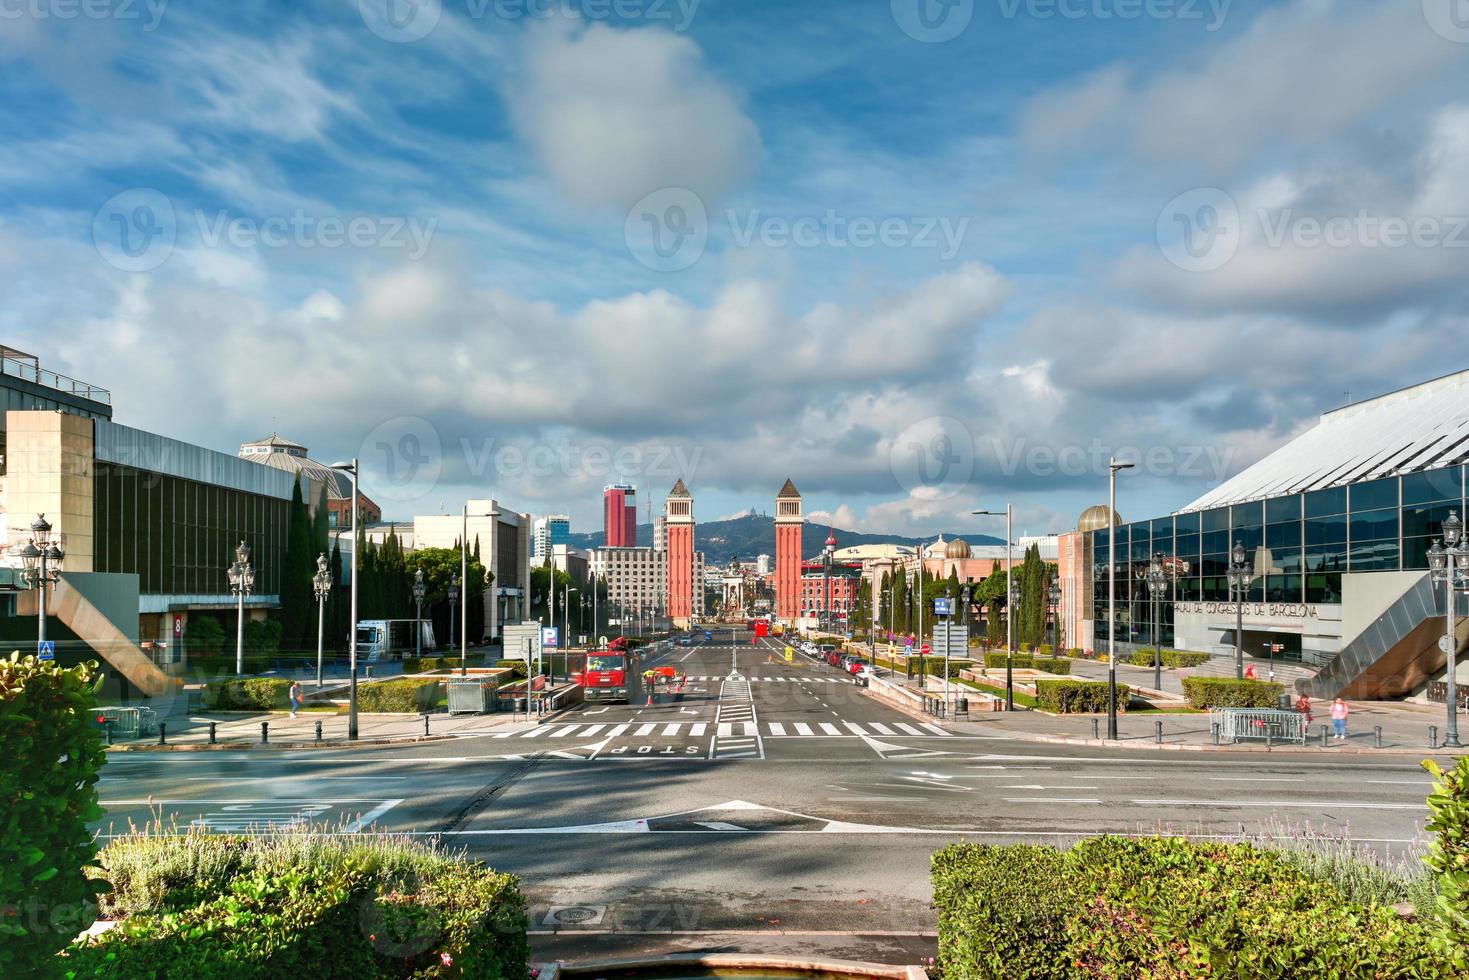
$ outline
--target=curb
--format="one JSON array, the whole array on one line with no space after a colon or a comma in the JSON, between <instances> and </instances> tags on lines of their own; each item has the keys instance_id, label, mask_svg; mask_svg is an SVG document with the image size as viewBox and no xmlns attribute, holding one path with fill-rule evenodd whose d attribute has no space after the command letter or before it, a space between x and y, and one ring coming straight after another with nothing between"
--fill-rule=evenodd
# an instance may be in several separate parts
<instances>
[{"instance_id":1,"label":"curb","mask_svg":"<svg viewBox=\"0 0 1469 980\"><path fill-rule=\"evenodd\" d=\"M197 752L249 750L267 752L275 750L303 750L348 749L426 743L457 740L466 736L446 734L383 738L360 738L356 740L316 741L297 742L287 741L273 741L263 744L258 741L223 741L213 744L204 743L136 744L116 744L106 747L107 753L160 752Z\"/></svg>"},{"instance_id":2,"label":"curb","mask_svg":"<svg viewBox=\"0 0 1469 980\"><path fill-rule=\"evenodd\" d=\"M564 980L567 973L583 976L601 976L615 971L667 969L674 966L733 969L738 970L753 969L765 971L860 977L876 980L929 980L926 971L919 966L898 966L841 960L804 959L794 957L768 956L733 953L680 953L659 957L634 957L607 959L578 963L559 962L538 965L534 975L541 980Z\"/></svg>"},{"instance_id":3,"label":"curb","mask_svg":"<svg viewBox=\"0 0 1469 980\"><path fill-rule=\"evenodd\" d=\"M1102 739L1098 740L1081 737L1042 735L1009 732L1004 735L1016 740L1038 743L1159 751L1225 752L1232 753L1285 753L1290 754L1376 756L1391 755L1420 757L1438 754L1453 756L1469 754L1469 747L1458 752L1429 748L1415 749L1399 747L1367 748L1344 746L1322 749L1318 746L1291 744L1278 744L1273 746L1232 743L1221 744L1141 741Z\"/></svg>"}]
</instances>

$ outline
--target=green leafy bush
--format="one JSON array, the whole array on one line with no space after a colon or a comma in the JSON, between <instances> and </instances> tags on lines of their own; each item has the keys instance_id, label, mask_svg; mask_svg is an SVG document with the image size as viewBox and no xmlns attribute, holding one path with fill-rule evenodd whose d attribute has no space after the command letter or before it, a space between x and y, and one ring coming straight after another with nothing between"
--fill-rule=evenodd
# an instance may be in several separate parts
<instances>
[{"instance_id":1,"label":"green leafy bush","mask_svg":"<svg viewBox=\"0 0 1469 980\"><path fill-rule=\"evenodd\" d=\"M456 656L403 657L404 674L414 674L445 670L456 670L463 666L483 666L483 656L469 655L465 661ZM520 664L523 668L523 661L500 661L502 665Z\"/></svg>"},{"instance_id":2,"label":"green leafy bush","mask_svg":"<svg viewBox=\"0 0 1469 980\"><path fill-rule=\"evenodd\" d=\"M1185 677L1182 683L1184 694L1190 706L1197 708L1236 707L1271 708L1276 707L1279 696L1286 692L1282 683L1222 677L1196 677Z\"/></svg>"},{"instance_id":3,"label":"green leafy bush","mask_svg":"<svg viewBox=\"0 0 1469 980\"><path fill-rule=\"evenodd\" d=\"M193 832L181 836L121 838L103 851L104 872L122 897L115 910L130 914L122 924L91 944L73 946L62 963L69 977L147 977L162 980L296 976L336 978L411 977L478 977L493 980L522 980L528 973L523 901L514 878L437 853L429 845L386 837L367 841L311 833L223 839Z\"/></svg>"},{"instance_id":4,"label":"green leafy bush","mask_svg":"<svg viewBox=\"0 0 1469 980\"><path fill-rule=\"evenodd\" d=\"M266 711L287 707L289 702L289 690L293 681L285 678L248 677L207 683L201 691L201 700L205 710L217 710Z\"/></svg>"},{"instance_id":5,"label":"green leafy bush","mask_svg":"<svg viewBox=\"0 0 1469 980\"><path fill-rule=\"evenodd\" d=\"M1074 647L1067 650L1067 656L1073 659L1083 659L1086 655L1083 649Z\"/></svg>"},{"instance_id":6,"label":"green leafy bush","mask_svg":"<svg viewBox=\"0 0 1469 980\"><path fill-rule=\"evenodd\" d=\"M1196 667L1210 660L1209 654L1194 652L1163 649L1159 658L1162 666L1170 668ZM1143 667L1153 667L1155 651L1151 649L1141 649L1132 652L1128 661L1134 666Z\"/></svg>"},{"instance_id":7,"label":"green leafy bush","mask_svg":"<svg viewBox=\"0 0 1469 980\"><path fill-rule=\"evenodd\" d=\"M1072 661L1066 658L1050 657L1035 657L1032 662L1035 670L1053 674L1070 674Z\"/></svg>"},{"instance_id":8,"label":"green leafy bush","mask_svg":"<svg viewBox=\"0 0 1469 980\"><path fill-rule=\"evenodd\" d=\"M1430 814L1427 830L1436 836L1425 861L1438 883L1438 914L1435 947L1446 955L1452 956L1465 975L1469 975L1469 757L1461 757L1454 769L1444 770L1431 760L1424 761L1422 766L1435 777L1435 786L1428 799Z\"/></svg>"},{"instance_id":9,"label":"green leafy bush","mask_svg":"<svg viewBox=\"0 0 1469 980\"><path fill-rule=\"evenodd\" d=\"M95 919L95 895L103 886L86 876L84 869L95 863L95 842L86 824L103 816L95 787L105 754L99 730L92 721L98 673L95 661L69 667L14 654L0 661L0 802L0 976L46 976L56 954Z\"/></svg>"},{"instance_id":10,"label":"green leafy bush","mask_svg":"<svg viewBox=\"0 0 1469 980\"><path fill-rule=\"evenodd\" d=\"M1050 644L1040 644L1035 649L1035 654L1039 657L1048 658L1054 656L1054 647Z\"/></svg>"},{"instance_id":11,"label":"green leafy bush","mask_svg":"<svg viewBox=\"0 0 1469 980\"><path fill-rule=\"evenodd\" d=\"M986 653L984 657L984 664L986 668L991 669L995 668L1004 669L1008 662L1014 669L1032 669L1034 665L1034 655L1018 652L1008 656L1004 651Z\"/></svg>"},{"instance_id":12,"label":"green leafy bush","mask_svg":"<svg viewBox=\"0 0 1469 980\"><path fill-rule=\"evenodd\" d=\"M422 713L432 710L437 699L440 682L433 680L401 679L358 685L358 703L360 711L379 713Z\"/></svg>"},{"instance_id":13,"label":"green leafy bush","mask_svg":"<svg viewBox=\"0 0 1469 980\"><path fill-rule=\"evenodd\" d=\"M527 663L523 660L507 660L498 660L494 665L498 668L511 669L518 678L525 678L527 675Z\"/></svg>"},{"instance_id":14,"label":"green leafy bush","mask_svg":"<svg viewBox=\"0 0 1469 980\"><path fill-rule=\"evenodd\" d=\"M1036 685L1038 704L1041 710L1057 713L1090 713L1106 711L1108 706L1108 683L1103 681L1037 680ZM1117 684L1116 689L1118 710L1125 711L1130 699L1130 689L1129 685Z\"/></svg>"},{"instance_id":15,"label":"green leafy bush","mask_svg":"<svg viewBox=\"0 0 1469 980\"><path fill-rule=\"evenodd\" d=\"M940 963L945 975L974 980L989 977L1347 977L1449 978L1463 976L1455 960L1429 945L1430 926L1404 920L1388 907L1353 904L1332 886L1312 879L1279 855L1245 844L1202 843L1175 838L1097 838L1085 840L1064 852L1042 847L951 846L933 857L935 904L939 913Z\"/></svg>"},{"instance_id":16,"label":"green leafy bush","mask_svg":"<svg viewBox=\"0 0 1469 980\"><path fill-rule=\"evenodd\" d=\"M190 657L210 657L222 654L226 641L227 634L220 622L212 616L201 614L196 614L189 617L184 634L185 649Z\"/></svg>"}]
</instances>

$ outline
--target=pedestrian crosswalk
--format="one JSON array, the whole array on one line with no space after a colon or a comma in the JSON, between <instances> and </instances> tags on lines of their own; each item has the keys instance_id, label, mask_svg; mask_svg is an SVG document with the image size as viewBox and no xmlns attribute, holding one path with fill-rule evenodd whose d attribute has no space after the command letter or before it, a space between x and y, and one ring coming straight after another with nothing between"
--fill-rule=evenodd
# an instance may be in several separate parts
<instances>
[{"instance_id":1,"label":"pedestrian crosswalk","mask_svg":"<svg viewBox=\"0 0 1469 980\"><path fill-rule=\"evenodd\" d=\"M720 721L715 723L662 722L617 724L572 724L548 725L523 731L495 733L490 738L546 738L552 740L568 738L700 738L710 734L722 739L821 737L952 737L936 725L917 723L838 722L834 723Z\"/></svg>"},{"instance_id":2,"label":"pedestrian crosswalk","mask_svg":"<svg viewBox=\"0 0 1469 980\"><path fill-rule=\"evenodd\" d=\"M754 676L742 678L752 684L761 683L786 683L847 684L851 683L850 679L841 677L793 676ZM687 675L687 680L691 682L715 682L727 680L726 676L718 675Z\"/></svg>"}]
</instances>

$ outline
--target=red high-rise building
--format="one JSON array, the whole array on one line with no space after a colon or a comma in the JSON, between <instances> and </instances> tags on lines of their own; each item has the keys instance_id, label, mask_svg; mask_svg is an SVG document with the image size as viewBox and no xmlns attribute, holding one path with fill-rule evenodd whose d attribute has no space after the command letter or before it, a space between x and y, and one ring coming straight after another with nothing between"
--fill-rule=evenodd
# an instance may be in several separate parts
<instances>
[{"instance_id":1,"label":"red high-rise building","mask_svg":"<svg viewBox=\"0 0 1469 980\"><path fill-rule=\"evenodd\" d=\"M637 522L636 503L636 487L625 484L617 484L604 487L604 534L606 547L635 547Z\"/></svg>"},{"instance_id":2,"label":"red high-rise building","mask_svg":"<svg viewBox=\"0 0 1469 980\"><path fill-rule=\"evenodd\" d=\"M667 532L667 612L676 627L687 628L693 619L695 608L695 589L703 589L703 582L695 582L693 498L680 478L669 493L665 503L665 513Z\"/></svg>"},{"instance_id":3,"label":"red high-rise building","mask_svg":"<svg viewBox=\"0 0 1469 980\"><path fill-rule=\"evenodd\" d=\"M803 524L802 499L792 481L788 479L776 497L776 567L775 571L776 617L789 623L794 623L801 611L802 569L802 530Z\"/></svg>"}]
</instances>

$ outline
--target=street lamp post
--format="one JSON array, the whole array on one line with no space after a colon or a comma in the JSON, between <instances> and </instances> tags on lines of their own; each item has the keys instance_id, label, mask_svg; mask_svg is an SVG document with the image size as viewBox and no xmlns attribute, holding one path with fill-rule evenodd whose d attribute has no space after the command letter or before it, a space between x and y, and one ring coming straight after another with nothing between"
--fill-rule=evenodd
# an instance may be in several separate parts
<instances>
[{"instance_id":1,"label":"street lamp post","mask_svg":"<svg viewBox=\"0 0 1469 980\"><path fill-rule=\"evenodd\" d=\"M447 591L447 596L451 606L450 626L451 634L451 651L455 645L455 629L459 599L461 594L459 575L451 572L451 582ZM465 659L463 651L463 639L460 635L459 646L462 664Z\"/></svg>"},{"instance_id":2,"label":"street lamp post","mask_svg":"<svg viewBox=\"0 0 1469 980\"><path fill-rule=\"evenodd\" d=\"M558 651L561 655L563 667L567 666L567 652L570 648L569 631L569 612L572 594L579 593L579 589L570 587L569 580L564 587L563 604L563 628ZM552 662L552 683L556 683L555 658Z\"/></svg>"},{"instance_id":3,"label":"street lamp post","mask_svg":"<svg viewBox=\"0 0 1469 980\"><path fill-rule=\"evenodd\" d=\"M1433 584L1444 584L1446 593L1446 633L1440 645L1447 658L1446 688L1447 720L1444 748L1462 748L1459 740L1457 718L1458 705L1457 684L1457 593L1469 587L1469 549L1460 543L1463 533L1463 521L1452 511L1443 524L1443 547L1436 541L1428 553Z\"/></svg>"},{"instance_id":4,"label":"street lamp post","mask_svg":"<svg viewBox=\"0 0 1469 980\"><path fill-rule=\"evenodd\" d=\"M1168 585L1168 579L1163 567L1162 553L1155 553L1145 575L1145 580L1149 593L1151 604L1150 610L1151 614L1153 638L1155 649L1155 690L1161 690L1161 643L1159 627L1162 600Z\"/></svg>"},{"instance_id":5,"label":"street lamp post","mask_svg":"<svg viewBox=\"0 0 1469 980\"><path fill-rule=\"evenodd\" d=\"M1236 541L1231 553L1231 561L1227 571L1227 579L1236 608L1236 625L1235 636L1237 679L1244 679L1242 615L1245 596L1254 576L1253 566L1247 559L1247 555L1242 543Z\"/></svg>"},{"instance_id":6,"label":"street lamp post","mask_svg":"<svg viewBox=\"0 0 1469 980\"><path fill-rule=\"evenodd\" d=\"M318 605L318 629L316 682L318 689L323 685L324 604L331 590L333 582L326 555L322 553L317 560L317 570L313 578L313 586Z\"/></svg>"},{"instance_id":7,"label":"street lamp post","mask_svg":"<svg viewBox=\"0 0 1469 980\"><path fill-rule=\"evenodd\" d=\"M1014 588L1012 572L1013 564L1013 503L1007 503L1004 511L978 510L971 512L977 516L999 516L1003 514L1006 518L1006 549L1005 553L1006 567L1006 629L1007 657L1006 666L1007 710L1013 711L1014 706L1013 687L1013 608L1010 604Z\"/></svg>"},{"instance_id":8,"label":"street lamp post","mask_svg":"<svg viewBox=\"0 0 1469 980\"><path fill-rule=\"evenodd\" d=\"M1119 461L1114 457L1109 460L1109 585L1108 612L1108 686L1108 738L1115 741L1118 737L1117 720L1116 651L1116 574L1118 559L1116 535L1117 525L1116 502L1116 475L1121 470L1133 468L1136 464Z\"/></svg>"},{"instance_id":9,"label":"street lamp post","mask_svg":"<svg viewBox=\"0 0 1469 980\"><path fill-rule=\"evenodd\" d=\"M1048 604L1051 616L1051 632L1050 639L1053 650L1053 655L1058 656L1062 655L1060 649L1059 617L1060 605L1062 596L1059 578L1053 578L1050 584L1048 594Z\"/></svg>"},{"instance_id":10,"label":"street lamp post","mask_svg":"<svg viewBox=\"0 0 1469 980\"><path fill-rule=\"evenodd\" d=\"M52 525L46 521L44 514L38 514L38 518L31 526L32 538L20 551L24 567L26 587L38 588L38 628L37 655L40 655L46 641L47 586L59 579L60 566L65 556L58 543L51 539Z\"/></svg>"},{"instance_id":11,"label":"street lamp post","mask_svg":"<svg viewBox=\"0 0 1469 980\"><path fill-rule=\"evenodd\" d=\"M415 644L416 656L422 658L422 604L426 595L427 587L425 581L423 569L421 567L415 570L414 580L411 590L415 603Z\"/></svg>"},{"instance_id":12,"label":"street lamp post","mask_svg":"<svg viewBox=\"0 0 1469 980\"><path fill-rule=\"evenodd\" d=\"M226 569L231 591L237 596L237 674L243 675L243 651L244 605L245 598L253 589L255 573L250 561L250 548L242 540L235 550L235 561Z\"/></svg>"},{"instance_id":13,"label":"street lamp post","mask_svg":"<svg viewBox=\"0 0 1469 980\"><path fill-rule=\"evenodd\" d=\"M352 498L351 515L351 527L354 538L350 561L349 662L349 707L348 738L355 741L358 737L358 672L357 668L358 622L358 569L359 559L357 541L360 531L359 492L358 488L359 472L359 458L354 458L349 462L341 462L334 464L331 469L350 473Z\"/></svg>"}]
</instances>

